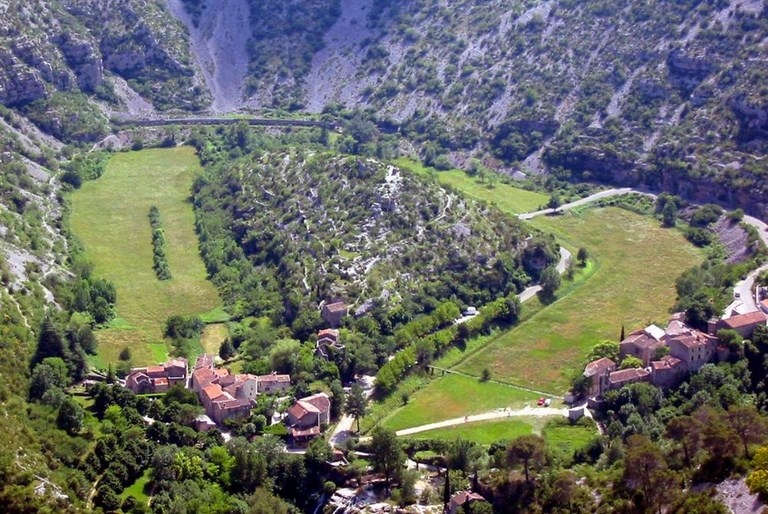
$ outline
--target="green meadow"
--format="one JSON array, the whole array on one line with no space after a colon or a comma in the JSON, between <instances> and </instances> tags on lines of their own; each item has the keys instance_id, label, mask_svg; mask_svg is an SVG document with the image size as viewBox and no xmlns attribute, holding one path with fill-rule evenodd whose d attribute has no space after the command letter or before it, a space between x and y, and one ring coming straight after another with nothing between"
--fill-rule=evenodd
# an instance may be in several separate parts
<instances>
[{"instance_id":1,"label":"green meadow","mask_svg":"<svg viewBox=\"0 0 768 514\"><path fill-rule=\"evenodd\" d=\"M680 231L662 228L658 221L617 208L598 208L557 216L536 218L533 223L538 228L555 234L562 243L572 248L583 247L588 249L595 269L590 278L567 295L541 310L518 326L501 335L457 365L456 369L477 376L487 367L494 378L559 394L568 389L570 379L583 367L585 358L592 346L603 339L618 340L623 325L628 332L654 322L665 324L676 297L674 281L683 271L701 262L703 254L687 242Z\"/></svg>"},{"instance_id":2,"label":"green meadow","mask_svg":"<svg viewBox=\"0 0 768 514\"><path fill-rule=\"evenodd\" d=\"M545 207L549 200L548 196L544 194L514 187L497 181L492 185L486 180L471 176L459 169L443 171L437 171L407 158L399 158L393 162L398 166L425 177L435 177L440 184L450 187L460 192L467 197L495 204L500 210L514 214L535 211Z\"/></svg>"},{"instance_id":3,"label":"green meadow","mask_svg":"<svg viewBox=\"0 0 768 514\"><path fill-rule=\"evenodd\" d=\"M173 314L200 314L220 311L221 301L213 284L207 280L205 268L198 251L198 242L194 227L194 213L190 198L192 183L200 165L193 149L187 146L169 149L154 149L114 154L102 177L86 183L72 194L72 230L83 244L87 255L94 265L94 273L113 282L117 288L116 320L98 331L99 353L94 364L101 366L116 361L122 347L131 348L133 364L151 364L167 358L167 347L163 341L163 329L166 319ZM153 204L158 207L163 223L167 245L166 254L172 276L171 280L161 281L156 278L153 268L153 252L148 212Z\"/></svg>"}]
</instances>

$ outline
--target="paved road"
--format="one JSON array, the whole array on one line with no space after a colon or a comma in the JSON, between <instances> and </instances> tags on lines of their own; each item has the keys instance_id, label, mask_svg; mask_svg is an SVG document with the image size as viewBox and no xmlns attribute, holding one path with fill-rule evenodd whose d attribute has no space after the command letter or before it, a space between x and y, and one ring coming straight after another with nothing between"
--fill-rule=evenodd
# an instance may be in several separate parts
<instances>
[{"instance_id":1,"label":"paved road","mask_svg":"<svg viewBox=\"0 0 768 514\"><path fill-rule=\"evenodd\" d=\"M632 193L649 194L644 192L635 190L631 188L615 188L599 192L579 200L564 204L555 209L550 208L532 212L519 214L517 218L524 220L528 220L540 215L544 215L571 209L577 207L582 206L597 200L614 196Z\"/></svg>"},{"instance_id":2,"label":"paved road","mask_svg":"<svg viewBox=\"0 0 768 514\"><path fill-rule=\"evenodd\" d=\"M405 436L432 430L478 422L491 420L522 417L553 417L557 416L566 417L568 414L568 409L560 409L548 407L537 407L527 406L520 409L499 408L493 411L451 419L435 423L427 424L402 430L396 431L396 436ZM370 439L368 436L359 440L363 442Z\"/></svg>"},{"instance_id":3,"label":"paved road","mask_svg":"<svg viewBox=\"0 0 768 514\"><path fill-rule=\"evenodd\" d=\"M560 259L556 267L559 273L563 275L567 268L572 255L567 249L560 247ZM536 285L527 288L517 296L522 304L523 303L531 299L542 289L540 285Z\"/></svg>"},{"instance_id":4,"label":"paved road","mask_svg":"<svg viewBox=\"0 0 768 514\"><path fill-rule=\"evenodd\" d=\"M759 274L768 269L768 263L765 264L749 273L745 279L736 284L734 288L734 296L738 296L744 306L744 312L750 312L758 310L757 299L757 291L753 294L752 290L756 279ZM745 215L743 221L752 226L757 230L760 237L766 246L768 246L768 225L757 218Z\"/></svg>"}]
</instances>

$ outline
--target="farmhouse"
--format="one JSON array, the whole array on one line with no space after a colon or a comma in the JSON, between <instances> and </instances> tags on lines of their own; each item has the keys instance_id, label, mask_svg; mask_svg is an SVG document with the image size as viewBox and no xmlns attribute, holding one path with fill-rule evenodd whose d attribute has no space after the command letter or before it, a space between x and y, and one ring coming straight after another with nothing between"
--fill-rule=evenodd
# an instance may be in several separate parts
<instances>
[{"instance_id":1,"label":"farmhouse","mask_svg":"<svg viewBox=\"0 0 768 514\"><path fill-rule=\"evenodd\" d=\"M620 355L622 359L627 356L630 355L640 358L644 366L648 366L653 357L656 350L665 346L662 340L665 334L665 331L655 325L650 325L644 329L633 332L626 338L620 342Z\"/></svg>"},{"instance_id":2,"label":"farmhouse","mask_svg":"<svg viewBox=\"0 0 768 514\"><path fill-rule=\"evenodd\" d=\"M608 376L608 389L611 390L620 388L633 383L644 381L650 381L650 373L647 369L641 368L632 368L612 372Z\"/></svg>"},{"instance_id":3,"label":"farmhouse","mask_svg":"<svg viewBox=\"0 0 768 514\"><path fill-rule=\"evenodd\" d=\"M470 490L465 491L459 491L452 496L448 506L447 514L455 514L459 512L466 512L470 510L469 507L473 502L485 502L486 500L482 495L475 493Z\"/></svg>"},{"instance_id":4,"label":"farmhouse","mask_svg":"<svg viewBox=\"0 0 768 514\"><path fill-rule=\"evenodd\" d=\"M321 313L324 320L333 328L340 326L342 318L347 314L348 307L344 302L338 301L333 303L328 303L323 306Z\"/></svg>"},{"instance_id":5,"label":"farmhouse","mask_svg":"<svg viewBox=\"0 0 768 514\"><path fill-rule=\"evenodd\" d=\"M176 358L163 365L138 368L133 368L126 378L125 387L137 394L165 393L172 386L178 384L186 386L187 376L187 360L184 358Z\"/></svg>"},{"instance_id":6,"label":"farmhouse","mask_svg":"<svg viewBox=\"0 0 768 514\"><path fill-rule=\"evenodd\" d=\"M297 400L287 411L286 424L289 428L289 433L294 440L300 441L309 439L321 434L321 425L326 424L330 422L330 411L331 403L327 394L323 393L317 393L317 394Z\"/></svg>"},{"instance_id":7,"label":"farmhouse","mask_svg":"<svg viewBox=\"0 0 768 514\"><path fill-rule=\"evenodd\" d=\"M588 397L599 397L609 390L617 389L629 384L642 381L648 381L662 388L672 387L680 383L688 373L697 371L705 364L714 360L718 353L718 340L715 336L707 334L686 325L683 320L684 316L676 313L670 320L665 330L653 325L632 333L620 343L620 354L622 358L631 355L640 358L643 362L643 368L616 370L616 364L609 359L604 358L591 362L585 367L584 376L591 379L588 390ZM655 359L658 350L668 348L668 355Z\"/></svg>"},{"instance_id":8,"label":"farmhouse","mask_svg":"<svg viewBox=\"0 0 768 514\"><path fill-rule=\"evenodd\" d=\"M752 334L757 326L765 326L767 322L768 316L764 313L760 311L754 311L746 314L742 314L723 319L716 325L717 329L732 329L739 333L742 337L747 338L751 337Z\"/></svg>"},{"instance_id":9,"label":"farmhouse","mask_svg":"<svg viewBox=\"0 0 768 514\"><path fill-rule=\"evenodd\" d=\"M319 331L316 342L315 351L317 355L327 360L336 352L342 351L344 349L344 345L340 343L339 336L339 331L335 329L326 329Z\"/></svg>"},{"instance_id":10,"label":"farmhouse","mask_svg":"<svg viewBox=\"0 0 768 514\"><path fill-rule=\"evenodd\" d=\"M591 380L587 395L590 396L600 395L604 391L608 389L608 378L610 374L616 370L616 363L608 358L604 357L595 361L589 363L586 367L583 375Z\"/></svg>"},{"instance_id":11,"label":"farmhouse","mask_svg":"<svg viewBox=\"0 0 768 514\"><path fill-rule=\"evenodd\" d=\"M266 375L257 375L258 389L258 394L273 394L284 393L290 388L290 375L286 374L279 374L276 372Z\"/></svg>"}]
</instances>

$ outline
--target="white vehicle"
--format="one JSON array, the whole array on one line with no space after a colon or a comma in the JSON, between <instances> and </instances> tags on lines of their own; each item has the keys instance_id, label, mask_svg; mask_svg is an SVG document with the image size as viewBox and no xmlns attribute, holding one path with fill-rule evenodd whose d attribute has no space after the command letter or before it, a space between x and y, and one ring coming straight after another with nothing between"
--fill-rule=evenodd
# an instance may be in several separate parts
<instances>
[{"instance_id":1,"label":"white vehicle","mask_svg":"<svg viewBox=\"0 0 768 514\"><path fill-rule=\"evenodd\" d=\"M549 407L551 405L552 401L550 398L547 398L544 402L544 406L547 407Z\"/></svg>"}]
</instances>

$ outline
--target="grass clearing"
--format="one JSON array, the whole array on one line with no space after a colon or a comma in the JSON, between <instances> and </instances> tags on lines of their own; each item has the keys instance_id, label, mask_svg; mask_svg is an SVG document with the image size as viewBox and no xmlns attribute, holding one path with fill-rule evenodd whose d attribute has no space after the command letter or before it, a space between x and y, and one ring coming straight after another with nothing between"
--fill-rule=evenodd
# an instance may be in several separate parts
<instances>
[{"instance_id":1,"label":"grass clearing","mask_svg":"<svg viewBox=\"0 0 768 514\"><path fill-rule=\"evenodd\" d=\"M477 414L505 407L518 408L528 405L535 405L537 395L515 388L490 382L481 382L476 379L454 374L449 374L434 380L426 387L414 393L409 400L408 404L400 407L382 421L384 427L395 431L472 414Z\"/></svg>"},{"instance_id":2,"label":"grass clearing","mask_svg":"<svg viewBox=\"0 0 768 514\"><path fill-rule=\"evenodd\" d=\"M165 321L170 314L192 314L209 313L222 305L214 285L207 280L205 268L198 251L198 241L194 229L194 211L189 199L192 183L200 164L191 147L179 147L168 149L152 149L117 154L112 157L103 176L97 180L87 182L72 194L72 231L83 243L89 258L94 263L94 273L113 282L117 289L116 320L106 328L98 330L99 356L93 362L114 363L123 347L131 348L134 364L139 365L157 363L161 347L149 344L162 341ZM151 205L157 206L163 221L167 244L166 253L173 279L166 281L158 281L153 270L151 232L148 215Z\"/></svg>"},{"instance_id":3,"label":"grass clearing","mask_svg":"<svg viewBox=\"0 0 768 514\"><path fill-rule=\"evenodd\" d=\"M481 182L478 178L467 175L464 171L456 169L445 171L438 171L404 157L393 161L396 165L425 177L435 176L439 183L453 188L460 191L467 197L495 204L500 210L514 214L535 211L546 206L549 200L547 195L515 187L498 181L492 186L487 182Z\"/></svg>"},{"instance_id":4,"label":"grass clearing","mask_svg":"<svg viewBox=\"0 0 768 514\"><path fill-rule=\"evenodd\" d=\"M149 503L149 486L151 479L151 469L147 469L137 480L123 491L120 496L121 500L125 500L128 496L132 496L137 499L137 503L145 505Z\"/></svg>"},{"instance_id":5,"label":"grass clearing","mask_svg":"<svg viewBox=\"0 0 768 514\"><path fill-rule=\"evenodd\" d=\"M229 331L226 323L215 323L206 325L203 330L200 341L204 353L216 356L219 354L220 347L224 340L229 337Z\"/></svg>"},{"instance_id":6,"label":"grass clearing","mask_svg":"<svg viewBox=\"0 0 768 514\"><path fill-rule=\"evenodd\" d=\"M653 322L665 323L676 296L674 282L681 272L701 262L703 253L688 243L680 231L661 228L656 220L616 208L599 208L560 216L535 218L534 225L555 235L570 247L587 247L595 267L592 277L570 293L488 344L459 364L456 369L477 376L487 367L494 378L558 393L568 388L570 378L582 367L584 359L593 345L604 339L617 340L623 324L628 332Z\"/></svg>"},{"instance_id":7,"label":"grass clearing","mask_svg":"<svg viewBox=\"0 0 768 514\"><path fill-rule=\"evenodd\" d=\"M470 423L451 427L427 431L407 436L407 438L419 440L432 439L451 441L458 439L468 440L483 445L488 445L501 440L511 440L523 435L540 432L543 421L538 418L514 418L509 419Z\"/></svg>"},{"instance_id":8,"label":"grass clearing","mask_svg":"<svg viewBox=\"0 0 768 514\"><path fill-rule=\"evenodd\" d=\"M588 444L598 433L594 423L590 423L580 422L572 425L568 420L563 419L561 420L550 420L543 428L542 433L551 451L555 457L562 461L568 462L572 459L574 452L587 446Z\"/></svg>"}]
</instances>

